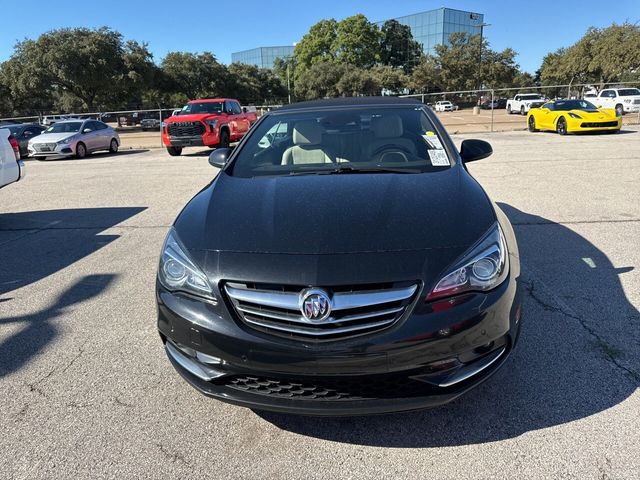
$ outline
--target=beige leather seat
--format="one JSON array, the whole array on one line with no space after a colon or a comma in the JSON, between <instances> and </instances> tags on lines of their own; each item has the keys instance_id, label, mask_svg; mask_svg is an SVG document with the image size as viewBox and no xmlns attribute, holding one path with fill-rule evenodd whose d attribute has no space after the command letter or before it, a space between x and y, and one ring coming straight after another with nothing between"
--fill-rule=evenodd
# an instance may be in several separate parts
<instances>
[{"instance_id":1,"label":"beige leather seat","mask_svg":"<svg viewBox=\"0 0 640 480\"><path fill-rule=\"evenodd\" d=\"M322 140L322 136L325 131L323 127L315 120L298 121L294 126L293 131L293 140L294 146L288 148L283 154L281 165L331 163L335 163L335 156L324 147L320 146Z\"/></svg>"},{"instance_id":2,"label":"beige leather seat","mask_svg":"<svg viewBox=\"0 0 640 480\"><path fill-rule=\"evenodd\" d=\"M415 142L409 139L402 137L403 133L403 125L401 117L397 115L385 115L372 118L370 127L374 137L369 143L367 150L369 160L373 160L373 155L382 151L382 147L389 146L388 152L393 152L393 146L397 146L409 152L413 155L417 154ZM389 158L398 159L397 154L392 154ZM395 151L399 152L403 150L399 148ZM384 158L378 159L384 161ZM409 161L408 157L405 161Z\"/></svg>"}]
</instances>

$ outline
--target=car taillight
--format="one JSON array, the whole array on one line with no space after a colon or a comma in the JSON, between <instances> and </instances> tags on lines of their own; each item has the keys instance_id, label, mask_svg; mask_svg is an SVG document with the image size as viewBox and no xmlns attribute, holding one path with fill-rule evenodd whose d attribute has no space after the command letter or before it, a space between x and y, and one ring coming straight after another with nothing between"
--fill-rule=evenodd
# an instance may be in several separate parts
<instances>
[{"instance_id":1,"label":"car taillight","mask_svg":"<svg viewBox=\"0 0 640 480\"><path fill-rule=\"evenodd\" d=\"M11 145L14 151L15 156L16 160L20 160L21 156L18 142L14 136L10 135L8 138Z\"/></svg>"}]
</instances>

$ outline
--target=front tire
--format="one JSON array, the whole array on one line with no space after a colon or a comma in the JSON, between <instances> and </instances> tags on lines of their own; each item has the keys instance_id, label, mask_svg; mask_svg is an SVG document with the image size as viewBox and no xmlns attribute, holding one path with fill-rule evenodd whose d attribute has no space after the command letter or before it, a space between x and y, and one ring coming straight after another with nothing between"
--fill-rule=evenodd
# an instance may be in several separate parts
<instances>
[{"instance_id":1,"label":"front tire","mask_svg":"<svg viewBox=\"0 0 640 480\"><path fill-rule=\"evenodd\" d=\"M87 155L87 150L85 145L81 142L76 145L76 155L75 153L76 158L81 159L85 158Z\"/></svg>"},{"instance_id":2,"label":"front tire","mask_svg":"<svg viewBox=\"0 0 640 480\"><path fill-rule=\"evenodd\" d=\"M615 106L615 110L616 116L621 117L625 114L624 113L623 105L619 104Z\"/></svg>"},{"instance_id":3,"label":"front tire","mask_svg":"<svg viewBox=\"0 0 640 480\"><path fill-rule=\"evenodd\" d=\"M110 145L109 151L112 153L117 153L119 148L119 146L117 141L115 138L111 140Z\"/></svg>"},{"instance_id":4,"label":"front tire","mask_svg":"<svg viewBox=\"0 0 640 480\"><path fill-rule=\"evenodd\" d=\"M230 142L229 138L229 134L227 130L221 130L220 135L218 147L221 148L228 148Z\"/></svg>"},{"instance_id":5,"label":"front tire","mask_svg":"<svg viewBox=\"0 0 640 480\"><path fill-rule=\"evenodd\" d=\"M180 156L182 152L182 147L167 147L167 152L168 152L170 156Z\"/></svg>"},{"instance_id":6,"label":"front tire","mask_svg":"<svg viewBox=\"0 0 640 480\"><path fill-rule=\"evenodd\" d=\"M520 113L521 115L525 115L526 114L525 109L524 105L523 107L522 105L520 108Z\"/></svg>"},{"instance_id":7,"label":"front tire","mask_svg":"<svg viewBox=\"0 0 640 480\"><path fill-rule=\"evenodd\" d=\"M509 105L507 105L506 111L507 109L507 114L511 115L512 113L511 106Z\"/></svg>"},{"instance_id":8,"label":"front tire","mask_svg":"<svg viewBox=\"0 0 640 480\"><path fill-rule=\"evenodd\" d=\"M535 125L535 119L533 115L531 115L528 120L528 128L529 132L537 132L538 130Z\"/></svg>"},{"instance_id":9,"label":"front tire","mask_svg":"<svg viewBox=\"0 0 640 480\"><path fill-rule=\"evenodd\" d=\"M566 121L564 117L560 117L558 121L556 126L556 130L558 134L563 136L567 134L567 125Z\"/></svg>"}]
</instances>

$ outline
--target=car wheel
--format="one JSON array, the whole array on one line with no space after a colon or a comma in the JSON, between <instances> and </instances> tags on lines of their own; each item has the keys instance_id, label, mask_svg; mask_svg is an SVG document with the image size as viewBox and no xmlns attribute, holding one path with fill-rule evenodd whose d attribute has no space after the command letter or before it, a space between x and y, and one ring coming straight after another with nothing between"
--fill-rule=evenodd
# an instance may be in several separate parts
<instances>
[{"instance_id":1,"label":"car wheel","mask_svg":"<svg viewBox=\"0 0 640 480\"><path fill-rule=\"evenodd\" d=\"M566 135L567 131L567 126L566 121L563 116L558 121L556 126L556 130L559 135Z\"/></svg>"},{"instance_id":2,"label":"car wheel","mask_svg":"<svg viewBox=\"0 0 640 480\"><path fill-rule=\"evenodd\" d=\"M525 115L526 114L525 109L524 105L523 107L522 105L520 108L520 113L521 115Z\"/></svg>"},{"instance_id":3,"label":"car wheel","mask_svg":"<svg viewBox=\"0 0 640 480\"><path fill-rule=\"evenodd\" d=\"M182 147L167 147L167 150L170 156L180 156L182 152Z\"/></svg>"},{"instance_id":4,"label":"car wheel","mask_svg":"<svg viewBox=\"0 0 640 480\"><path fill-rule=\"evenodd\" d=\"M535 119L533 115L530 115L528 121L528 128L529 132L537 132L538 130L535 125Z\"/></svg>"},{"instance_id":5,"label":"car wheel","mask_svg":"<svg viewBox=\"0 0 640 480\"><path fill-rule=\"evenodd\" d=\"M620 117L623 116L624 112L623 106L620 104L619 104L615 106L615 110L616 116Z\"/></svg>"},{"instance_id":6,"label":"car wheel","mask_svg":"<svg viewBox=\"0 0 640 480\"><path fill-rule=\"evenodd\" d=\"M112 153L117 153L118 151L119 146L117 141L115 138L111 140L110 145L109 151Z\"/></svg>"},{"instance_id":7,"label":"car wheel","mask_svg":"<svg viewBox=\"0 0 640 480\"><path fill-rule=\"evenodd\" d=\"M85 158L87 154L87 150L85 145L81 142L77 144L76 149L76 158L80 159Z\"/></svg>"},{"instance_id":8,"label":"car wheel","mask_svg":"<svg viewBox=\"0 0 640 480\"><path fill-rule=\"evenodd\" d=\"M227 130L222 130L220 134L219 144L218 147L221 148L228 148L229 146L229 134Z\"/></svg>"},{"instance_id":9,"label":"car wheel","mask_svg":"<svg viewBox=\"0 0 640 480\"><path fill-rule=\"evenodd\" d=\"M506 108L507 112L507 114L510 114L508 115L512 114L512 111L510 105L509 104Z\"/></svg>"}]
</instances>

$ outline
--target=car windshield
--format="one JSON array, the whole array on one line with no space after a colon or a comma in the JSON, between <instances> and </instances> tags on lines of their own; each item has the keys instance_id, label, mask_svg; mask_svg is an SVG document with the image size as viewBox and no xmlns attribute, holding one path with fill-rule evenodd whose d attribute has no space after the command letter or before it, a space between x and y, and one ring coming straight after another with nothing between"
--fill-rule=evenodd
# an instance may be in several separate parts
<instances>
[{"instance_id":1,"label":"car windshield","mask_svg":"<svg viewBox=\"0 0 640 480\"><path fill-rule=\"evenodd\" d=\"M351 173L417 173L437 171L451 167L451 160L434 125L422 107L412 105L400 107L344 107L314 111L294 110L280 112L267 115L250 135L226 173L238 177L272 176Z\"/></svg>"},{"instance_id":2,"label":"car windshield","mask_svg":"<svg viewBox=\"0 0 640 480\"><path fill-rule=\"evenodd\" d=\"M223 110L223 102L199 102L195 103L190 103L184 106L180 113L181 115L190 114L198 114L205 113L210 114L221 113Z\"/></svg>"},{"instance_id":3,"label":"car windshield","mask_svg":"<svg viewBox=\"0 0 640 480\"><path fill-rule=\"evenodd\" d=\"M554 109L558 111L578 110L587 111L597 111L597 107L590 102L585 100L563 100L559 101L556 101L554 105L555 107Z\"/></svg>"},{"instance_id":4,"label":"car windshield","mask_svg":"<svg viewBox=\"0 0 640 480\"><path fill-rule=\"evenodd\" d=\"M536 94L531 94L527 95L520 95L520 99L523 100L541 100L542 98L540 95Z\"/></svg>"},{"instance_id":5,"label":"car windshield","mask_svg":"<svg viewBox=\"0 0 640 480\"><path fill-rule=\"evenodd\" d=\"M62 122L60 123L56 123L46 129L44 133L72 133L79 132L83 122Z\"/></svg>"},{"instance_id":6,"label":"car windshield","mask_svg":"<svg viewBox=\"0 0 640 480\"><path fill-rule=\"evenodd\" d=\"M635 96L640 95L640 90L636 88L628 88L626 89L622 89L618 90L618 95L621 96Z\"/></svg>"}]
</instances>

